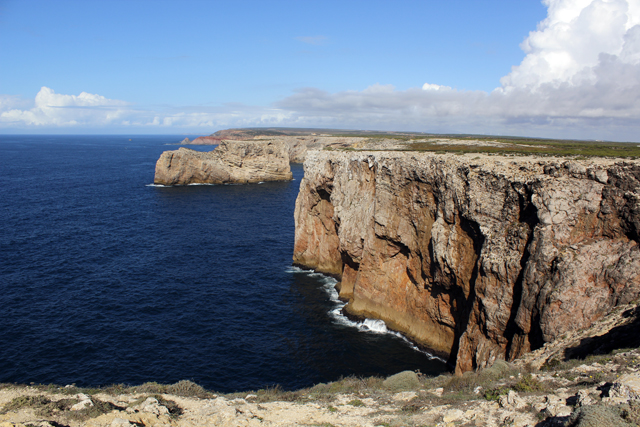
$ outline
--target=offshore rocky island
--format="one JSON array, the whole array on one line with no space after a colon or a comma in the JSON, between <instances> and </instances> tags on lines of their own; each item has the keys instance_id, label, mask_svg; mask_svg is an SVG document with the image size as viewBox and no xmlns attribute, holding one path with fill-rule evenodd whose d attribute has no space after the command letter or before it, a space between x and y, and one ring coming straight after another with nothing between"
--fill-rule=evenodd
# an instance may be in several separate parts
<instances>
[{"instance_id":1,"label":"offshore rocky island","mask_svg":"<svg viewBox=\"0 0 640 427\"><path fill-rule=\"evenodd\" d=\"M294 392L271 390L219 396L186 381L170 386L154 384L119 389L79 390L74 388L6 386L0 390L0 426L29 425L384 425L388 426L417 425L636 425L640 420L640 338L637 333L640 285L640 148L634 144L424 134L277 129L231 129L184 143L218 145L210 154L182 148L162 154L156 165L155 184L168 185L243 183L291 179L288 162L304 162L305 173L296 202L294 264L339 278L338 290L349 315L378 319L449 362L454 373L430 379L410 371L385 379L347 379Z\"/></svg>"}]
</instances>

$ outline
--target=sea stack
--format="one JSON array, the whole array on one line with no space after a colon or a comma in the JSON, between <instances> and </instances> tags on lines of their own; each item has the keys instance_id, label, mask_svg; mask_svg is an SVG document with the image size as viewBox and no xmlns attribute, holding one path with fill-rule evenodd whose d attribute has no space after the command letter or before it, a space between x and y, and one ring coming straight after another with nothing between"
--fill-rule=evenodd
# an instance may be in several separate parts
<instances>
[{"instance_id":1,"label":"sea stack","mask_svg":"<svg viewBox=\"0 0 640 427\"><path fill-rule=\"evenodd\" d=\"M232 183L251 183L267 181L287 181L292 179L287 148L282 142L274 141L223 141L211 152L201 152L182 147L177 150L163 152L156 164L154 183L160 185L217 184Z\"/></svg>"}]
</instances>

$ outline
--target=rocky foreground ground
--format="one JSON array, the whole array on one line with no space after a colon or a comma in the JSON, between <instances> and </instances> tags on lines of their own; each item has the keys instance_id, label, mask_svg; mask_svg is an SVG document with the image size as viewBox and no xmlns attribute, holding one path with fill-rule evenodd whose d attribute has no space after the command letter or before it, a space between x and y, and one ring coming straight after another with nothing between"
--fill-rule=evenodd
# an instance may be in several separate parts
<instances>
[{"instance_id":1,"label":"rocky foreground ground","mask_svg":"<svg viewBox=\"0 0 640 427\"><path fill-rule=\"evenodd\" d=\"M448 374L430 378L409 370L387 378L349 378L296 391L283 391L278 388L223 395L210 392L189 381L168 385L149 383L134 387L114 386L98 389L80 389L72 386L0 384L0 427L29 426L102 426L106 427L143 426L489 426L627 426L640 424L640 350L637 346L639 319L636 304L631 304L620 308L587 330L575 332L513 363L498 361L492 367L460 376ZM632 343L636 348L622 348Z\"/></svg>"}]
</instances>

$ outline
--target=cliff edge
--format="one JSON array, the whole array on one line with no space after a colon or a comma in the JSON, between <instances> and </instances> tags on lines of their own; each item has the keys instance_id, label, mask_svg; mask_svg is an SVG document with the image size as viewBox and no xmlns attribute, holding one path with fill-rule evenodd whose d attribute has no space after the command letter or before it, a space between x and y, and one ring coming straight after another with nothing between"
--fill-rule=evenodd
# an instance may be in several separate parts
<instances>
[{"instance_id":1,"label":"cliff edge","mask_svg":"<svg viewBox=\"0 0 640 427\"><path fill-rule=\"evenodd\" d=\"M603 159L578 161L561 158L520 157L399 152L332 152L309 152L295 210L295 234L294 263L341 277L340 296L348 302L345 310L354 315L384 319L387 324L455 363L458 373L484 367L499 359L512 360L574 330L588 327L617 306L637 299L640 295L640 161L625 162Z\"/></svg>"},{"instance_id":2,"label":"cliff edge","mask_svg":"<svg viewBox=\"0 0 640 427\"><path fill-rule=\"evenodd\" d=\"M207 152L194 151L183 147L177 150L163 152L156 164L154 183L161 185L184 185L200 183L214 184L231 183L248 183L266 181L284 181L292 179L287 148L282 142L274 141L236 141L232 142L222 141L213 151Z\"/></svg>"}]
</instances>

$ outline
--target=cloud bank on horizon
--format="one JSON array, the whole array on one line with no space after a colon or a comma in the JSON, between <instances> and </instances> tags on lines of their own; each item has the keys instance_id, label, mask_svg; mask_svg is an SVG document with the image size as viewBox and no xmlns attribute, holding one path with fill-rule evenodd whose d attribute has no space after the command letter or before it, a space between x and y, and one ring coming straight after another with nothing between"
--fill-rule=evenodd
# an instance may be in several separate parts
<instances>
[{"instance_id":1,"label":"cloud bank on horizon","mask_svg":"<svg viewBox=\"0 0 640 427\"><path fill-rule=\"evenodd\" d=\"M314 87L302 88L267 107L240 105L228 105L196 111L170 113L139 109L127 102L84 92L79 95L58 94L43 86L30 107L25 107L26 100L0 95L0 128L60 128L99 127L106 130L112 127L149 130L161 128L180 132L207 131L227 127L262 126L295 126L467 133L504 134L574 138L590 138L639 141L640 134L640 0L543 0L548 10L547 16L521 45L525 58L500 80L500 86L491 91L465 91L431 82L405 90L396 90L393 85L375 84L361 91L328 92ZM322 43L327 39L322 36L297 38L304 43Z\"/></svg>"}]
</instances>

